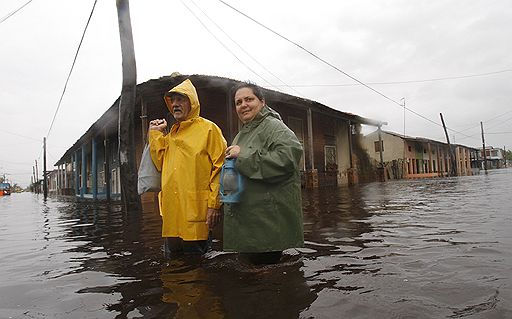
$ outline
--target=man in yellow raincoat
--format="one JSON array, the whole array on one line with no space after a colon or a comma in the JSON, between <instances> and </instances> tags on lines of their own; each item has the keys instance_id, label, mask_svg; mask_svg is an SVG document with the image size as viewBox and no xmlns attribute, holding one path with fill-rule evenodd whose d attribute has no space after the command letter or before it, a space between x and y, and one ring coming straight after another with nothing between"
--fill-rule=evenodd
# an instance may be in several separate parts
<instances>
[{"instance_id":1,"label":"man in yellow raincoat","mask_svg":"<svg viewBox=\"0 0 512 319\"><path fill-rule=\"evenodd\" d=\"M162 183L159 198L160 211L163 223L162 228L162 236L166 240L164 244L166 255L178 253L205 253L209 247L209 232L220 220L219 177L226 147L226 142L219 127L214 123L200 116L200 104L196 90L191 81L187 79L166 93L164 99L169 110L176 120L169 133L165 136L164 131L168 125L164 118L150 121L149 130L149 141L151 157L158 170L162 172Z\"/></svg>"}]
</instances>

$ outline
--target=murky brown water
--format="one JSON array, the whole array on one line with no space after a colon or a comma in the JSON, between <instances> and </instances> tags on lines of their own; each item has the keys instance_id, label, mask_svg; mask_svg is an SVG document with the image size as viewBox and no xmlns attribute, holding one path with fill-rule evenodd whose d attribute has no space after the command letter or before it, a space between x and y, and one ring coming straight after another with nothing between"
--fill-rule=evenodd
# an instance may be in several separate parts
<instances>
[{"instance_id":1,"label":"murky brown water","mask_svg":"<svg viewBox=\"0 0 512 319\"><path fill-rule=\"evenodd\" d=\"M471 177L378 183L304 193L306 249L288 250L281 265L257 267L240 264L235 255L219 253L220 243L215 243L216 250L203 259L186 258L170 261L162 259L159 216L128 216L116 205L80 203L51 199L44 203L40 195L18 194L0 198L0 318L512 318L512 169L505 169Z\"/></svg>"}]
</instances>

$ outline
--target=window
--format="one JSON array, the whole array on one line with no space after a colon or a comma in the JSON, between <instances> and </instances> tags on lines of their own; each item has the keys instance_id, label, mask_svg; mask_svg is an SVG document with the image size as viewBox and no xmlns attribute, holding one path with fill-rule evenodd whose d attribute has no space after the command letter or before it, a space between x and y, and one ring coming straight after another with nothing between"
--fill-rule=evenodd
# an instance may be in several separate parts
<instances>
[{"instance_id":1,"label":"window","mask_svg":"<svg viewBox=\"0 0 512 319\"><path fill-rule=\"evenodd\" d=\"M375 147L375 152L379 152L381 151L383 152L384 150L383 143L382 139L379 144L379 141L375 141L374 143Z\"/></svg>"},{"instance_id":2,"label":"window","mask_svg":"<svg viewBox=\"0 0 512 319\"><path fill-rule=\"evenodd\" d=\"M408 151L411 152L412 148L411 150L411 146L408 146Z\"/></svg>"}]
</instances>

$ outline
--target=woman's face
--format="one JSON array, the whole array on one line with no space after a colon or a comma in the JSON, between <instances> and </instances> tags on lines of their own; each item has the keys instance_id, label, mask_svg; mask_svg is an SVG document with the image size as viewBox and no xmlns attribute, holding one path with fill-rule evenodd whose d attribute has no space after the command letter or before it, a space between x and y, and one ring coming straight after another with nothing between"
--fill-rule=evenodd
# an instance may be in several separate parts
<instances>
[{"instance_id":1,"label":"woman's face","mask_svg":"<svg viewBox=\"0 0 512 319\"><path fill-rule=\"evenodd\" d=\"M258 99L250 88L241 88L236 91L234 99L235 103L236 111L240 120L245 124L252 121L254 118L263 107L264 105L264 100Z\"/></svg>"}]
</instances>

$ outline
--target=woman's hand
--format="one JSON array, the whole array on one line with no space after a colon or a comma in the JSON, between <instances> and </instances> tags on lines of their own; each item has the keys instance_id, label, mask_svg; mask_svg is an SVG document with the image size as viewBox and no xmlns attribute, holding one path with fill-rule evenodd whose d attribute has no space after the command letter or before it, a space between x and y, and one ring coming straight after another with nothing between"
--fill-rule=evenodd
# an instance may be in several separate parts
<instances>
[{"instance_id":1,"label":"woman's hand","mask_svg":"<svg viewBox=\"0 0 512 319\"><path fill-rule=\"evenodd\" d=\"M227 159L236 158L239 156L240 151L240 147L237 145L234 145L230 146L226 149L225 154Z\"/></svg>"},{"instance_id":2,"label":"woman's hand","mask_svg":"<svg viewBox=\"0 0 512 319\"><path fill-rule=\"evenodd\" d=\"M167 127L167 123L165 119L156 119L149 122L149 130L157 130L163 133Z\"/></svg>"}]
</instances>

